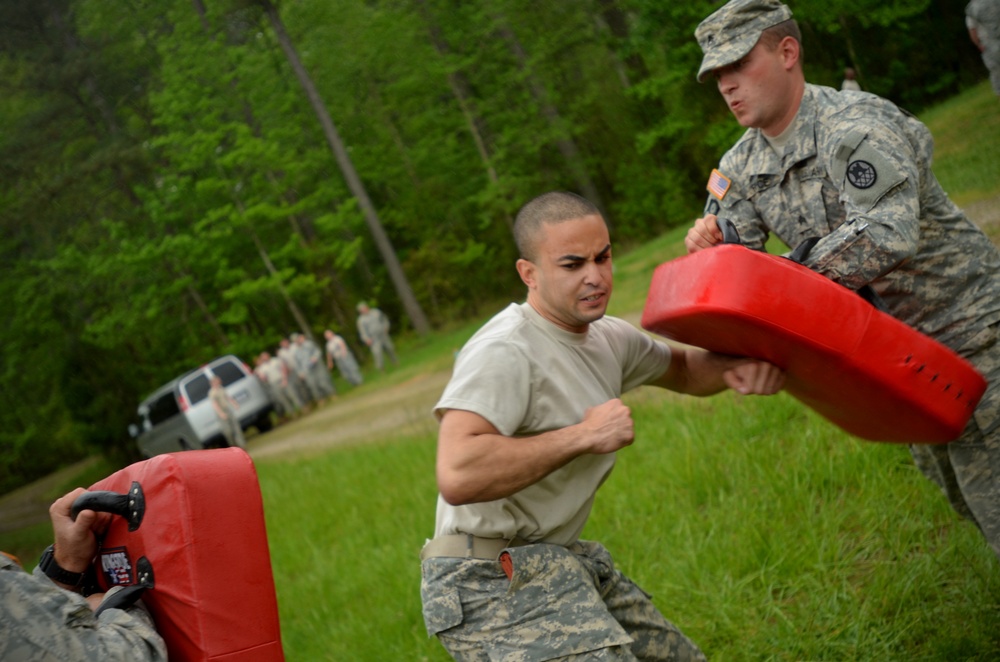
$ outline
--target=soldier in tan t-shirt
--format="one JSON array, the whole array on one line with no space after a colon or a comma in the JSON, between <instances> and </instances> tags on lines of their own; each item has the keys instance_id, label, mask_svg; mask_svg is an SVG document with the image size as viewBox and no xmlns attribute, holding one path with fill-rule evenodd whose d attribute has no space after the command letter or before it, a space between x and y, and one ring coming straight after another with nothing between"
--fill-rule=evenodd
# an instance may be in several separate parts
<instances>
[{"instance_id":1,"label":"soldier in tan t-shirt","mask_svg":"<svg viewBox=\"0 0 1000 662\"><path fill-rule=\"evenodd\" d=\"M693 395L710 395L731 387L742 393L771 394L783 387L784 373L768 363L672 347L605 313L612 290L611 247L607 225L595 206L575 194L554 192L529 201L515 220L515 235L521 256L516 269L528 289L527 303L510 305L480 329L459 353L452 378L434 411L440 420L437 469L439 491L435 536L422 550L422 593L426 626L458 661L488 658L549 659L604 650L625 659L702 660L703 653L655 608L648 596L616 568L603 545L579 539L597 490L612 471L617 451L633 443L634 429L629 409L619 399L623 392L646 383Z\"/></svg>"}]
</instances>

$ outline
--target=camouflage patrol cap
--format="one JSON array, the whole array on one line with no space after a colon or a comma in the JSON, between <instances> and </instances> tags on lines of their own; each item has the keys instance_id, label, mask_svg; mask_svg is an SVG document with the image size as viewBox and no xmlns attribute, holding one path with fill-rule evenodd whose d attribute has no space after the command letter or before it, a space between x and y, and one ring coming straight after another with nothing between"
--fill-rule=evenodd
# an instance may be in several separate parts
<instances>
[{"instance_id":1,"label":"camouflage patrol cap","mask_svg":"<svg viewBox=\"0 0 1000 662\"><path fill-rule=\"evenodd\" d=\"M698 82L703 82L709 72L737 61L752 50L764 30L792 18L792 11L778 0L732 0L701 22L695 31L695 35L704 55L697 77Z\"/></svg>"}]
</instances>

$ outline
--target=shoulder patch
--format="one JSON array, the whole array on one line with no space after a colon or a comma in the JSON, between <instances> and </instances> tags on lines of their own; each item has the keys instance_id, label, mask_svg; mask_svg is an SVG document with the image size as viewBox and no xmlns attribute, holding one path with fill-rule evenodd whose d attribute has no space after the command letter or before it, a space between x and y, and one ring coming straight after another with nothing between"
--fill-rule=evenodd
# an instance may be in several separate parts
<instances>
[{"instance_id":1,"label":"shoulder patch","mask_svg":"<svg viewBox=\"0 0 1000 662\"><path fill-rule=\"evenodd\" d=\"M729 191L731 187L731 180L724 175L717 169L713 169L708 181L706 188L712 195L719 200L723 200L726 195Z\"/></svg>"},{"instance_id":2,"label":"shoulder patch","mask_svg":"<svg viewBox=\"0 0 1000 662\"><path fill-rule=\"evenodd\" d=\"M865 160L858 159L850 162L847 167L846 176L849 183L856 188L861 189L868 189L875 185L878 179L878 175L877 171L873 165Z\"/></svg>"},{"instance_id":3,"label":"shoulder patch","mask_svg":"<svg viewBox=\"0 0 1000 662\"><path fill-rule=\"evenodd\" d=\"M842 189L847 198L867 211L874 207L885 194L905 181L906 177L893 162L874 147L867 139L861 143L846 159L842 173L837 173L842 177L841 182Z\"/></svg>"}]
</instances>

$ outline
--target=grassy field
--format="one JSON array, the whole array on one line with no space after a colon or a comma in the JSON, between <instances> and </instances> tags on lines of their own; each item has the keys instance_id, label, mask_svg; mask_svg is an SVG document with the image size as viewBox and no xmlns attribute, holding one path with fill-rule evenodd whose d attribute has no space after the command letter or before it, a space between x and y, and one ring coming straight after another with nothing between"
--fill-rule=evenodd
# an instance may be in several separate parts
<instances>
[{"instance_id":1,"label":"grassy field","mask_svg":"<svg viewBox=\"0 0 1000 662\"><path fill-rule=\"evenodd\" d=\"M717 660L1000 660L1000 567L973 525L956 518L938 491L916 471L905 447L853 440L785 395L764 399L725 395L695 400L644 387L626 396L636 419L637 443L620 453L618 467L601 491L584 535L605 542L622 568L652 595L662 611ZM433 473L435 439L432 434L388 436L305 459L267 459L256 462L264 500L286 655L291 662L320 661L449 660L437 641L426 638L420 608L418 551L433 529L436 490ZM984 84L926 114L938 144L937 175L959 201L983 201L1000 195L1000 105ZM611 313L634 317L642 307L652 267L680 253L681 229L615 259L616 287ZM447 369L453 351L478 325L470 324L401 348L407 371ZM37 527L3 538L4 548L14 542L28 560L47 543L48 527Z\"/></svg>"}]
</instances>

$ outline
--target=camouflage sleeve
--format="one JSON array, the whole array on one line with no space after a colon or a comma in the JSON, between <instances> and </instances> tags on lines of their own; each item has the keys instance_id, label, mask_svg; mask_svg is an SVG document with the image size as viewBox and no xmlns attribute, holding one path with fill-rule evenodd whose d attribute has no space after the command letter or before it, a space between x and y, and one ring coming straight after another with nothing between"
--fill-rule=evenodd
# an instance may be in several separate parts
<instances>
[{"instance_id":1,"label":"camouflage sleeve","mask_svg":"<svg viewBox=\"0 0 1000 662\"><path fill-rule=\"evenodd\" d=\"M0 570L0 659L30 662L53 662L69 660L112 662L140 661L161 662L167 659L165 644L155 629L149 615L140 604L127 610L107 609L98 619L82 596L59 588L36 570L35 576L25 573L15 566L5 564Z\"/></svg>"},{"instance_id":2,"label":"camouflage sleeve","mask_svg":"<svg viewBox=\"0 0 1000 662\"><path fill-rule=\"evenodd\" d=\"M827 150L828 170L840 192L840 199L846 210L846 221L820 240L813 248L803 264L850 289L857 289L884 275L915 254L919 244L920 222L920 164L930 160L930 136L927 132L923 145L914 145L902 128L889 121L870 121L866 127L853 126L830 132L828 143L818 148Z\"/></svg>"},{"instance_id":3,"label":"camouflage sleeve","mask_svg":"<svg viewBox=\"0 0 1000 662\"><path fill-rule=\"evenodd\" d=\"M723 158L718 168L711 173L707 187L708 195L704 212L732 222L739 234L742 244L756 250L763 250L768 237L768 231L753 205L749 200L742 182L745 178L744 173L735 163L735 159L728 159L732 152Z\"/></svg>"},{"instance_id":4,"label":"camouflage sleeve","mask_svg":"<svg viewBox=\"0 0 1000 662\"><path fill-rule=\"evenodd\" d=\"M372 337L368 326L369 324L367 316L359 316L357 320L357 328L360 336L363 342L367 343L371 341Z\"/></svg>"}]
</instances>

